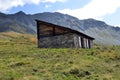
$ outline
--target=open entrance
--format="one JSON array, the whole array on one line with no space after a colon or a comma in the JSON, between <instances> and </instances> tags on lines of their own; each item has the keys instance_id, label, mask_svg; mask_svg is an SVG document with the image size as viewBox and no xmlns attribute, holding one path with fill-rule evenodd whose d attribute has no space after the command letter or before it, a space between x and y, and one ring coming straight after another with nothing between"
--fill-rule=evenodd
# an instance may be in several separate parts
<instances>
[{"instance_id":1,"label":"open entrance","mask_svg":"<svg viewBox=\"0 0 120 80\"><path fill-rule=\"evenodd\" d=\"M81 37L81 47L84 48L85 48L84 42L84 38Z\"/></svg>"},{"instance_id":2,"label":"open entrance","mask_svg":"<svg viewBox=\"0 0 120 80\"><path fill-rule=\"evenodd\" d=\"M89 39L88 42L89 48L91 48L91 41Z\"/></svg>"}]
</instances>

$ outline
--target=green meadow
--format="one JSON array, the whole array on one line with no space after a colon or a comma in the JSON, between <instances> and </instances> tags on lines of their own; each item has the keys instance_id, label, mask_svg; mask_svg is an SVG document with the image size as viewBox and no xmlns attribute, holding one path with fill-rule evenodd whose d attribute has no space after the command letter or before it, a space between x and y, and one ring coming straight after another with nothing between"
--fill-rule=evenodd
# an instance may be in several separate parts
<instances>
[{"instance_id":1,"label":"green meadow","mask_svg":"<svg viewBox=\"0 0 120 80\"><path fill-rule=\"evenodd\" d=\"M36 36L34 35L22 34L11 32L7 32L9 33L0 33L0 80L120 80L120 46L106 46L94 45L94 48L92 49L83 49L77 48L79 49L73 48L37 48L37 43Z\"/></svg>"}]
</instances>

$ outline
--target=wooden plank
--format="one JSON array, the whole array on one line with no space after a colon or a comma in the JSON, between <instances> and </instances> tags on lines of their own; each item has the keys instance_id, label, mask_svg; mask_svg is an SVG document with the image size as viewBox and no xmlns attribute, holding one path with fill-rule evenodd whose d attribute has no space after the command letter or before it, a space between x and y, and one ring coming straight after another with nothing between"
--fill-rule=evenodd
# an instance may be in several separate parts
<instances>
[{"instance_id":1,"label":"wooden plank","mask_svg":"<svg viewBox=\"0 0 120 80\"><path fill-rule=\"evenodd\" d=\"M86 38L84 38L84 48L86 48Z\"/></svg>"},{"instance_id":2,"label":"wooden plank","mask_svg":"<svg viewBox=\"0 0 120 80\"><path fill-rule=\"evenodd\" d=\"M55 26L55 31L56 33L60 33L71 32L70 30L62 28L56 27Z\"/></svg>"},{"instance_id":3,"label":"wooden plank","mask_svg":"<svg viewBox=\"0 0 120 80\"><path fill-rule=\"evenodd\" d=\"M86 39L87 48L89 48L88 39Z\"/></svg>"},{"instance_id":4,"label":"wooden plank","mask_svg":"<svg viewBox=\"0 0 120 80\"><path fill-rule=\"evenodd\" d=\"M40 32L39 31L40 29L39 28L40 26L38 20L37 23L37 38L39 42L40 33L39 35Z\"/></svg>"},{"instance_id":5,"label":"wooden plank","mask_svg":"<svg viewBox=\"0 0 120 80\"><path fill-rule=\"evenodd\" d=\"M81 44L81 37L79 35L79 47L81 48L82 47Z\"/></svg>"},{"instance_id":6,"label":"wooden plank","mask_svg":"<svg viewBox=\"0 0 120 80\"><path fill-rule=\"evenodd\" d=\"M77 39L75 35L74 37L74 45L76 49L77 47Z\"/></svg>"}]
</instances>

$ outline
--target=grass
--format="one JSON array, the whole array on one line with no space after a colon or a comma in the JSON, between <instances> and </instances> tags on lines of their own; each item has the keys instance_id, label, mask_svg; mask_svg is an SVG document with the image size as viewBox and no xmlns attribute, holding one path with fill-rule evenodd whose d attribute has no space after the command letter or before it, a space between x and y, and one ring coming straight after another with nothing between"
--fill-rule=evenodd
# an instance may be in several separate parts
<instances>
[{"instance_id":1,"label":"grass","mask_svg":"<svg viewBox=\"0 0 120 80\"><path fill-rule=\"evenodd\" d=\"M8 32L10 33L0 33L0 80L120 80L120 46L112 46L108 47L102 46L96 46L92 49L82 49L60 48L61 49L55 48L37 48L36 41L36 37L33 35L24 34L20 34L12 32Z\"/></svg>"}]
</instances>

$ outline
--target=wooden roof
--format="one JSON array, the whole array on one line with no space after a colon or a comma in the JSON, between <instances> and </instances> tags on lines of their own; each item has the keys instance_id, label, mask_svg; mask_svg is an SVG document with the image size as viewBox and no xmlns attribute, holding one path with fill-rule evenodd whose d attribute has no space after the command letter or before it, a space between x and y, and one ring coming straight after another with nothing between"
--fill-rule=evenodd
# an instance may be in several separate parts
<instances>
[{"instance_id":1,"label":"wooden roof","mask_svg":"<svg viewBox=\"0 0 120 80\"><path fill-rule=\"evenodd\" d=\"M80 34L93 40L94 40L94 38L83 33L79 31L72 29L71 28L62 26L48 22L41 20L36 19L35 21L38 22L49 25L51 25L64 28L67 29L68 29L78 34Z\"/></svg>"}]
</instances>

